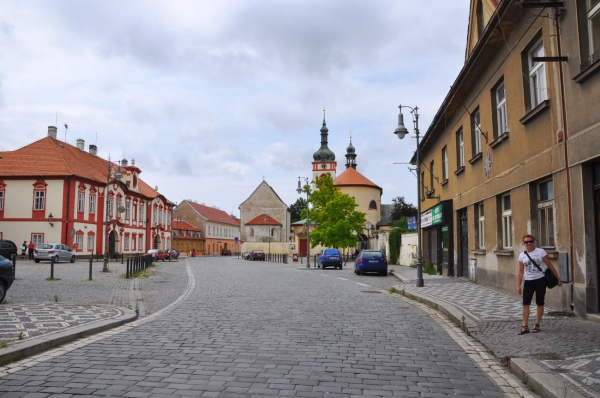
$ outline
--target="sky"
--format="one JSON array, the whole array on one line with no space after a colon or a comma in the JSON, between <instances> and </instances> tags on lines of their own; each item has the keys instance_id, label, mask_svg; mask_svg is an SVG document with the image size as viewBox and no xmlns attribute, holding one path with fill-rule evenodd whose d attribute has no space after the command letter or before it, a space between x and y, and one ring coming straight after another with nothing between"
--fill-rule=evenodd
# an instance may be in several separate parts
<instances>
[{"instance_id":1,"label":"sky","mask_svg":"<svg viewBox=\"0 0 600 398\"><path fill-rule=\"evenodd\" d=\"M14 150L47 136L48 125L58 125L58 138L74 146L79 138L98 147L98 155L113 160L126 159L142 170L140 177L174 203L188 198L239 216L238 208L264 179L289 206L297 200L297 177L311 177L312 154L319 149L324 107L329 135L329 147L336 155L338 176L345 168L345 153L351 136L357 155L357 170L383 189L382 204L400 195L416 206L416 177L403 162L408 162L417 147L414 138L399 140L393 133L398 123L398 104L419 108L419 128L423 136L464 63L470 0L332 0L110 1L4 1L0 2L0 151ZM405 125L412 132L411 110L403 109Z\"/></svg>"}]
</instances>

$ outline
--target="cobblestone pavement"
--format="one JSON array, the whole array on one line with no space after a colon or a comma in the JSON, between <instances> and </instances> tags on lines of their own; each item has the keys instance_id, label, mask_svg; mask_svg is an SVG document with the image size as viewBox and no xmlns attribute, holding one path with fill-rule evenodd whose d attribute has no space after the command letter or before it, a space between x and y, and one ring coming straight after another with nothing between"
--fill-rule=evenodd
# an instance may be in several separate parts
<instances>
[{"instance_id":1,"label":"cobblestone pavement","mask_svg":"<svg viewBox=\"0 0 600 398\"><path fill-rule=\"evenodd\" d=\"M529 358L542 365L552 373L573 384L582 395L592 397L600 397L600 324L574 317L565 317L549 316L548 312L557 310L545 306L545 314L542 320L540 333L536 334L516 335L521 325L521 299L491 290L476 284L459 279L425 275L425 287L416 288L413 283L416 278L416 269L405 267L394 266L395 271L405 282L404 289L434 298L438 301L451 303L477 322L477 326L468 331L491 350L499 359L516 357ZM535 307L531 307L532 315L535 311Z\"/></svg>"},{"instance_id":2,"label":"cobblestone pavement","mask_svg":"<svg viewBox=\"0 0 600 398\"><path fill-rule=\"evenodd\" d=\"M231 258L196 258L186 260L191 272L189 282L178 290L184 293L172 304L124 326L0 369L0 393L3 397L90 396L156 397L165 396L206 396L210 397L287 396L322 397L355 396L463 397L468 396L532 396L474 341L429 308L417 308L419 304L382 291L398 282L390 277L357 277L350 269L303 272L293 265L245 262ZM144 302L147 308L154 308L153 300L163 300L158 292Z\"/></svg>"},{"instance_id":3,"label":"cobblestone pavement","mask_svg":"<svg viewBox=\"0 0 600 398\"><path fill-rule=\"evenodd\" d=\"M124 278L125 266L119 263L109 263L110 272L102 273L102 263L98 262L93 263L93 280L89 281L89 263L81 261L74 263L55 263L54 278L60 280L50 281L46 280L50 275L50 265L46 263L35 264L31 261L17 262L16 273L17 279L8 291L5 301L0 306L0 343L9 344L18 340L25 340L57 331L64 331L79 325L89 324L105 319L111 318L121 313L116 307L137 308L141 317L154 312L173 302L180 294L187 281L187 272L183 262L159 262L158 267L152 270L150 278L130 280Z\"/></svg>"}]
</instances>

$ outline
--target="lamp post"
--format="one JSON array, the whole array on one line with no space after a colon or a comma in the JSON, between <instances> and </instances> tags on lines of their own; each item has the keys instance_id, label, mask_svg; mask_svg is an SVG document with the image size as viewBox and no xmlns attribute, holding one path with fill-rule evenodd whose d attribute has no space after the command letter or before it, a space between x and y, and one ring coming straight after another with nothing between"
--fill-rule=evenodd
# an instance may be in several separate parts
<instances>
[{"instance_id":1,"label":"lamp post","mask_svg":"<svg viewBox=\"0 0 600 398\"><path fill-rule=\"evenodd\" d=\"M270 228L270 215L266 214L265 213L264 221L267 222L268 220L268 237L269 241L268 252L268 261L272 261L269 259L271 258L270 253L271 255L270 248L271 233Z\"/></svg>"},{"instance_id":2,"label":"lamp post","mask_svg":"<svg viewBox=\"0 0 600 398\"><path fill-rule=\"evenodd\" d=\"M106 215L105 220L106 231L105 238L105 250L103 260L103 267L102 272L109 272L108 265L108 256L109 234L109 226L108 228L109 221L109 213L108 209L109 205L109 194L108 194L110 182L111 170L111 166L110 157L109 155L107 178L107 185L105 195L106 199L105 214ZM122 177L120 170L120 164L119 164L117 172L114 178L120 181ZM111 207L111 212L113 210Z\"/></svg>"},{"instance_id":3,"label":"lamp post","mask_svg":"<svg viewBox=\"0 0 600 398\"><path fill-rule=\"evenodd\" d=\"M310 268L310 244L309 235L310 237L309 228L310 223L309 210L309 198L310 190L309 179L306 177L297 177L299 178L297 190L296 190L298 194L301 194L303 190L301 186L301 179L304 179L306 183L305 189L307 196L307 220L306 224L307 242L307 264L306 268Z\"/></svg>"},{"instance_id":4,"label":"lamp post","mask_svg":"<svg viewBox=\"0 0 600 398\"><path fill-rule=\"evenodd\" d=\"M417 274L416 287L424 287L422 254L421 251L421 207L420 192L421 188L420 163L419 136L418 120L419 118L418 109L417 105L413 108L409 106L405 106L399 105L398 125L394 133L397 135L399 139L403 139L405 135L409 133L403 122L402 107L410 109L413 116L414 131L416 136L416 164L417 186L417 215L416 219L417 227Z\"/></svg>"}]
</instances>

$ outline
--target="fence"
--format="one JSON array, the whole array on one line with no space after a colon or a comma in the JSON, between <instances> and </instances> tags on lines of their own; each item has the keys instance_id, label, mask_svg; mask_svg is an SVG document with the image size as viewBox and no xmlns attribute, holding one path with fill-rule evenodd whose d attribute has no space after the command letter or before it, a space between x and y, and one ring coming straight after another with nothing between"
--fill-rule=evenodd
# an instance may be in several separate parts
<instances>
[{"instance_id":1,"label":"fence","mask_svg":"<svg viewBox=\"0 0 600 398\"><path fill-rule=\"evenodd\" d=\"M265 253L265 255L266 261L283 263L287 264L288 262L288 255L285 253Z\"/></svg>"},{"instance_id":2,"label":"fence","mask_svg":"<svg viewBox=\"0 0 600 398\"><path fill-rule=\"evenodd\" d=\"M126 278L128 279L138 272L147 269L151 265L153 261L153 257L148 255L146 256L140 255L127 258L126 265Z\"/></svg>"}]
</instances>

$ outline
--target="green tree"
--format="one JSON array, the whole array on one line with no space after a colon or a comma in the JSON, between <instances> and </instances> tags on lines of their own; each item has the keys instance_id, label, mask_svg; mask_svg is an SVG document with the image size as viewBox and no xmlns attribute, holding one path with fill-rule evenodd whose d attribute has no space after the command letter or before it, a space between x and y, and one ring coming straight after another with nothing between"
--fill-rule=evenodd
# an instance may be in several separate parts
<instances>
[{"instance_id":1,"label":"green tree","mask_svg":"<svg viewBox=\"0 0 600 398\"><path fill-rule=\"evenodd\" d=\"M358 235L363 231L366 220L364 213L355 210L358 205L353 197L347 194L342 193L339 188L335 187L331 176L328 174L318 178L314 182L317 189L311 194L309 200L312 205L310 212L310 216L311 222L318 225L311 233L310 238L311 248L320 245L330 247L344 248L355 246L358 240Z\"/></svg>"},{"instance_id":2,"label":"green tree","mask_svg":"<svg viewBox=\"0 0 600 398\"><path fill-rule=\"evenodd\" d=\"M290 206L291 218L291 222L293 223L299 221L305 217L302 217L302 212L306 207L306 199L302 198L298 198L295 203Z\"/></svg>"},{"instance_id":3,"label":"green tree","mask_svg":"<svg viewBox=\"0 0 600 398\"><path fill-rule=\"evenodd\" d=\"M399 259L402 233L409 232L408 227L408 222L407 217L402 217L392 223L392 229L389 234L388 240L390 253L389 258L390 264L399 264L398 259Z\"/></svg>"},{"instance_id":4,"label":"green tree","mask_svg":"<svg viewBox=\"0 0 600 398\"><path fill-rule=\"evenodd\" d=\"M416 216L418 211L416 207L411 204L407 203L403 197L397 197L392 199L393 205L392 211L391 213L391 217L393 221L399 220L403 217L407 217Z\"/></svg>"}]
</instances>

